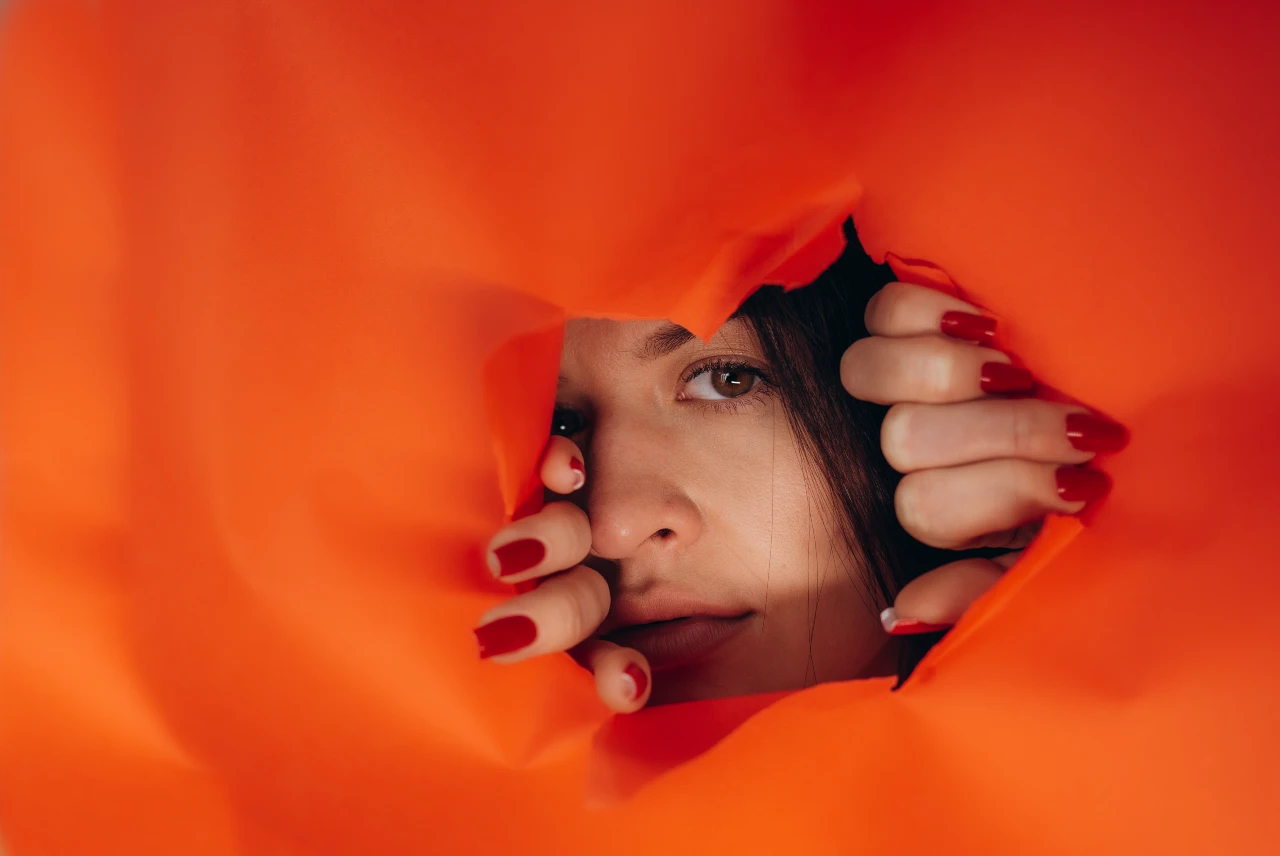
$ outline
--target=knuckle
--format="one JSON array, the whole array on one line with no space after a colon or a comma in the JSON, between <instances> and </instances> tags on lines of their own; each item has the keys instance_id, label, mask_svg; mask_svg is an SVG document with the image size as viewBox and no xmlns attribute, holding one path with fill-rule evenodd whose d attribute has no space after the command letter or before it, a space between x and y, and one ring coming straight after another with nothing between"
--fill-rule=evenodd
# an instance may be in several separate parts
<instances>
[{"instance_id":1,"label":"knuckle","mask_svg":"<svg viewBox=\"0 0 1280 856\"><path fill-rule=\"evenodd\" d=\"M1009 445L1012 457L1027 459L1041 459L1052 452L1055 437L1049 426L1053 423L1054 407L1044 402L1030 400L1023 401L1010 401L1005 403L1008 410L1006 429L1009 436Z\"/></svg>"},{"instance_id":2,"label":"knuckle","mask_svg":"<svg viewBox=\"0 0 1280 856\"><path fill-rule=\"evenodd\" d=\"M881 441L882 453L892 468L899 472L906 472L913 468L912 437L915 416L918 409L916 405L905 403L900 403L892 406L886 414L881 427Z\"/></svg>"},{"instance_id":3,"label":"knuckle","mask_svg":"<svg viewBox=\"0 0 1280 856\"><path fill-rule=\"evenodd\" d=\"M1034 452L1035 438L1035 420L1030 408L1022 406L1026 402L1015 401L1006 403L1007 421L1006 427L1009 437L1009 446L1012 457L1019 458L1027 456Z\"/></svg>"},{"instance_id":4,"label":"knuckle","mask_svg":"<svg viewBox=\"0 0 1280 856\"><path fill-rule=\"evenodd\" d=\"M541 513L545 514L543 529L545 539L554 552L563 556L566 562L576 562L586 555L590 547L591 537L590 522L585 512L572 502L559 501L546 505Z\"/></svg>"},{"instance_id":5,"label":"knuckle","mask_svg":"<svg viewBox=\"0 0 1280 856\"><path fill-rule=\"evenodd\" d=\"M952 345L940 339L931 338L920 343L917 355L916 376L921 384L923 393L933 399L946 399L959 386L959 374L955 350Z\"/></svg>"},{"instance_id":6,"label":"knuckle","mask_svg":"<svg viewBox=\"0 0 1280 856\"><path fill-rule=\"evenodd\" d=\"M952 477L945 471L935 470L921 470L904 476L895 493L895 506L900 524L909 535L927 545L950 550L963 543L968 538L959 529L963 528L964 514L950 513L945 504L947 497L955 491L948 489L947 480Z\"/></svg>"},{"instance_id":7,"label":"knuckle","mask_svg":"<svg viewBox=\"0 0 1280 856\"><path fill-rule=\"evenodd\" d=\"M590 569L579 567L564 576L556 591L557 616L558 622L567 636L575 642L587 637L594 630L607 611L608 603L607 585L601 576Z\"/></svg>"},{"instance_id":8,"label":"knuckle","mask_svg":"<svg viewBox=\"0 0 1280 856\"><path fill-rule=\"evenodd\" d=\"M576 586L567 584L567 579L566 584L556 588L553 594L553 622L559 633L563 634L564 640L561 644L572 645L587 635L585 629L586 621L583 598Z\"/></svg>"},{"instance_id":9,"label":"knuckle","mask_svg":"<svg viewBox=\"0 0 1280 856\"><path fill-rule=\"evenodd\" d=\"M562 512L565 517L567 527L581 545L584 552L589 546L591 534L591 527L590 520L585 510L573 502L563 502L564 508Z\"/></svg>"},{"instance_id":10,"label":"knuckle","mask_svg":"<svg viewBox=\"0 0 1280 856\"><path fill-rule=\"evenodd\" d=\"M862 369L868 351L872 344L873 340L869 338L863 338L855 341L847 348L841 358L839 372L842 386L851 395L859 398L866 394L866 389L862 379L865 375Z\"/></svg>"},{"instance_id":11,"label":"knuckle","mask_svg":"<svg viewBox=\"0 0 1280 856\"><path fill-rule=\"evenodd\" d=\"M899 522L907 533L918 540L929 543L929 514L927 508L928 479L926 473L914 473L906 475L900 482L895 492L895 509Z\"/></svg>"},{"instance_id":12,"label":"knuckle","mask_svg":"<svg viewBox=\"0 0 1280 856\"><path fill-rule=\"evenodd\" d=\"M879 330L890 331L902 328L909 319L908 318L914 287L903 283L895 283L886 284L869 302L865 319L867 327Z\"/></svg>"},{"instance_id":13,"label":"knuckle","mask_svg":"<svg viewBox=\"0 0 1280 856\"><path fill-rule=\"evenodd\" d=\"M1027 516L1035 513L1044 499L1040 495L1043 465L1024 460L1010 459L997 462L998 469L996 478L1010 518L1016 519L1019 525L1026 521Z\"/></svg>"}]
</instances>

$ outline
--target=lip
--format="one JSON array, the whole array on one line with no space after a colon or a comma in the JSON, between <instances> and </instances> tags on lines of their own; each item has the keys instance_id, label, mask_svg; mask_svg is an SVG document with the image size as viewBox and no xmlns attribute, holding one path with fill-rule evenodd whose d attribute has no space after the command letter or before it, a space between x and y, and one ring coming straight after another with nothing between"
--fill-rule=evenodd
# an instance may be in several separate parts
<instances>
[{"instance_id":1,"label":"lip","mask_svg":"<svg viewBox=\"0 0 1280 856\"><path fill-rule=\"evenodd\" d=\"M693 617L730 618L739 618L751 611L745 607L737 607L711 601L670 589L662 589L640 595L625 593L613 597L609 616L604 627L606 632L634 625L641 625Z\"/></svg>"},{"instance_id":2,"label":"lip","mask_svg":"<svg viewBox=\"0 0 1280 856\"><path fill-rule=\"evenodd\" d=\"M661 670L689 664L706 658L747 626L750 613L735 616L693 615L619 627L603 637L619 645L637 650L644 655L652 669Z\"/></svg>"}]
</instances>

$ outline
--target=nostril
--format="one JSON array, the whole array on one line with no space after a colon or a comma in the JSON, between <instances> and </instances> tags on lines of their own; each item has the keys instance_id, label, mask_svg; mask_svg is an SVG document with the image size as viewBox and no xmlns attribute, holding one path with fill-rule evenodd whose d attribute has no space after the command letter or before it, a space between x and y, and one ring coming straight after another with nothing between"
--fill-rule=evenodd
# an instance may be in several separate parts
<instances>
[{"instance_id":1,"label":"nostril","mask_svg":"<svg viewBox=\"0 0 1280 856\"><path fill-rule=\"evenodd\" d=\"M657 536L663 539L667 538L674 534L672 530L668 528L663 528L656 532Z\"/></svg>"}]
</instances>

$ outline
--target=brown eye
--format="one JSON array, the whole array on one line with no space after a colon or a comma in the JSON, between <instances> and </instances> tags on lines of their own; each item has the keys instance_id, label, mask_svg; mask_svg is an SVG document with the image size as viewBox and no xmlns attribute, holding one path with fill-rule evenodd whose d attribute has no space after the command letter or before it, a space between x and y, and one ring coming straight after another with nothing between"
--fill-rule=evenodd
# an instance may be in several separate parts
<instances>
[{"instance_id":1,"label":"brown eye","mask_svg":"<svg viewBox=\"0 0 1280 856\"><path fill-rule=\"evenodd\" d=\"M686 377L680 395L681 400L720 401L743 398L750 394L755 395L770 382L762 370L746 364L716 362L696 368L691 375Z\"/></svg>"},{"instance_id":2,"label":"brown eye","mask_svg":"<svg viewBox=\"0 0 1280 856\"><path fill-rule=\"evenodd\" d=\"M720 395L726 398L734 398L744 395L752 389L759 378L755 375L741 370L716 370L709 373L712 388Z\"/></svg>"}]
</instances>

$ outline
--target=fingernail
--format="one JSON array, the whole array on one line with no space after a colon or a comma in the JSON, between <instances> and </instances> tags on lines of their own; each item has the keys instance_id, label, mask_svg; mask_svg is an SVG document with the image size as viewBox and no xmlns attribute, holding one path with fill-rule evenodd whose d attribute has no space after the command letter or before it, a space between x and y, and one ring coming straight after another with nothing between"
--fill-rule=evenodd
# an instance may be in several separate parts
<instances>
[{"instance_id":1,"label":"fingernail","mask_svg":"<svg viewBox=\"0 0 1280 856\"><path fill-rule=\"evenodd\" d=\"M1068 502L1089 502L1100 498L1107 494L1112 486L1110 480L1103 472L1070 466L1061 466L1056 471L1057 492L1060 498Z\"/></svg>"},{"instance_id":2,"label":"fingernail","mask_svg":"<svg viewBox=\"0 0 1280 856\"><path fill-rule=\"evenodd\" d=\"M648 685L648 677L644 670L635 663L630 663L623 671L624 683L630 682L632 689L628 696L630 700L634 701L642 697Z\"/></svg>"},{"instance_id":3,"label":"fingernail","mask_svg":"<svg viewBox=\"0 0 1280 856\"><path fill-rule=\"evenodd\" d=\"M1124 448L1128 441L1127 433L1124 427L1118 424L1089 414L1073 413L1066 416L1066 433L1071 444L1075 449L1090 452L1114 452Z\"/></svg>"},{"instance_id":4,"label":"fingernail","mask_svg":"<svg viewBox=\"0 0 1280 856\"><path fill-rule=\"evenodd\" d=\"M491 657L514 652L524 648L533 643L537 637L536 625L529 617L521 615L514 615L497 619L473 630L479 649L480 660Z\"/></svg>"},{"instance_id":5,"label":"fingernail","mask_svg":"<svg viewBox=\"0 0 1280 856\"><path fill-rule=\"evenodd\" d=\"M575 479L573 487L574 492L581 489L585 483L586 477L583 462L576 457L572 457L569 463L570 468L575 474Z\"/></svg>"},{"instance_id":6,"label":"fingernail","mask_svg":"<svg viewBox=\"0 0 1280 856\"><path fill-rule=\"evenodd\" d=\"M891 607L882 611L881 616L882 625L887 633L893 635L908 635L938 632L949 629L952 625L948 624L937 624L924 622L916 619L897 619L895 608Z\"/></svg>"},{"instance_id":7,"label":"fingernail","mask_svg":"<svg viewBox=\"0 0 1280 856\"><path fill-rule=\"evenodd\" d=\"M546 550L542 542L536 539L520 539L498 547L492 550L499 564L499 577L506 577L524 572L536 566L545 558Z\"/></svg>"},{"instance_id":8,"label":"fingernail","mask_svg":"<svg viewBox=\"0 0 1280 856\"><path fill-rule=\"evenodd\" d=\"M987 393L1000 393L1027 392L1033 390L1035 383L1032 374L1025 369L999 362L986 362L981 368L981 389Z\"/></svg>"},{"instance_id":9,"label":"fingernail","mask_svg":"<svg viewBox=\"0 0 1280 856\"><path fill-rule=\"evenodd\" d=\"M996 326L996 319L960 311L947 311L941 318L941 330L946 336L979 344L993 344L995 340Z\"/></svg>"}]
</instances>

